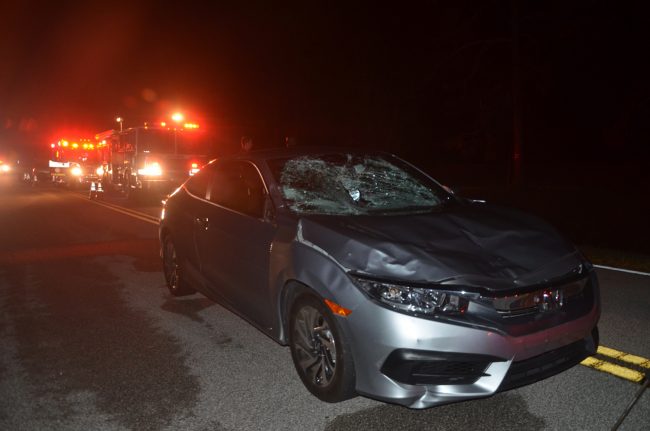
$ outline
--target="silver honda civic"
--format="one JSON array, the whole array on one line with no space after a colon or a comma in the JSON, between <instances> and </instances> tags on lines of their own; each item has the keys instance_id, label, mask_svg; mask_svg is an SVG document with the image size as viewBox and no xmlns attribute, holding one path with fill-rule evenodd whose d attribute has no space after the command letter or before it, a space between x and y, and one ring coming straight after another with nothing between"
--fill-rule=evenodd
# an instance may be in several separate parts
<instances>
[{"instance_id":1,"label":"silver honda civic","mask_svg":"<svg viewBox=\"0 0 650 431\"><path fill-rule=\"evenodd\" d=\"M575 365L597 350L600 307L598 282L592 266L576 248L540 219L514 210L460 198L409 163L391 154L350 149L293 147L289 149L255 151L211 161L165 200L159 231L165 279L171 293L177 296L200 292L227 307L278 342L289 346L298 376L310 392L321 400L335 402L361 395L414 408L425 408L452 402L484 397L554 375Z\"/></svg>"}]
</instances>

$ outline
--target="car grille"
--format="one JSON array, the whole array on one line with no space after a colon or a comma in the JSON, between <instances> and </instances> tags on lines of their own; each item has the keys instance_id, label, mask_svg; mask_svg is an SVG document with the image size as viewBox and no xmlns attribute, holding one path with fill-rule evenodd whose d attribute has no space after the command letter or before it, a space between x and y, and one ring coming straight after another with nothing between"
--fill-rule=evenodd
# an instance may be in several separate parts
<instances>
[{"instance_id":1,"label":"car grille","mask_svg":"<svg viewBox=\"0 0 650 431\"><path fill-rule=\"evenodd\" d=\"M501 297L496 297L490 299L495 309L501 316L506 318L534 314L541 312L550 311L562 308L571 303L585 299L585 293L589 294L591 290L591 285L588 278L583 279L560 285L548 287L530 292Z\"/></svg>"},{"instance_id":2,"label":"car grille","mask_svg":"<svg viewBox=\"0 0 650 431\"><path fill-rule=\"evenodd\" d=\"M522 361L514 362L511 366L498 391L504 391L528 384L550 377L576 365L588 356L594 354L598 343L598 331L596 327L592 332L593 343L591 343L589 338L578 341L568 345Z\"/></svg>"},{"instance_id":3,"label":"car grille","mask_svg":"<svg viewBox=\"0 0 650 431\"><path fill-rule=\"evenodd\" d=\"M496 329L516 337L533 333L571 321L586 315L593 309L597 301L598 289L594 281L590 278L576 286L569 284L559 286L570 286L567 290L571 294L563 296L561 303L553 300L547 303L543 302L536 307L501 311L497 310L494 317L488 317L494 324ZM559 287L550 287L551 291ZM540 290L530 293L535 294ZM518 308L514 304L512 308Z\"/></svg>"}]
</instances>

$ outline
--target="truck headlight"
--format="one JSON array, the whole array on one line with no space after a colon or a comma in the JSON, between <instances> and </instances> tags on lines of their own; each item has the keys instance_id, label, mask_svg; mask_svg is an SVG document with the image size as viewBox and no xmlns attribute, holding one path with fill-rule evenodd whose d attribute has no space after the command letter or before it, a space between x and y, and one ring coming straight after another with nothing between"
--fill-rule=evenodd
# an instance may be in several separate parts
<instances>
[{"instance_id":1,"label":"truck headlight","mask_svg":"<svg viewBox=\"0 0 650 431\"><path fill-rule=\"evenodd\" d=\"M74 176L81 176L83 173L82 169L80 167L76 166L70 169L70 173Z\"/></svg>"},{"instance_id":2,"label":"truck headlight","mask_svg":"<svg viewBox=\"0 0 650 431\"><path fill-rule=\"evenodd\" d=\"M144 168L138 169L138 174L140 175L151 176L161 176L162 174L162 169L159 163L157 162L151 162L153 163L146 164Z\"/></svg>"},{"instance_id":3,"label":"truck headlight","mask_svg":"<svg viewBox=\"0 0 650 431\"><path fill-rule=\"evenodd\" d=\"M479 294L460 290L453 290L425 287L417 287L362 278L353 276L354 283L370 296L379 302L401 312L430 316L437 314L453 315L465 313L471 300L479 298Z\"/></svg>"},{"instance_id":4,"label":"truck headlight","mask_svg":"<svg viewBox=\"0 0 650 431\"><path fill-rule=\"evenodd\" d=\"M103 166L98 166L95 172L98 176L103 176L104 174L104 170Z\"/></svg>"}]
</instances>

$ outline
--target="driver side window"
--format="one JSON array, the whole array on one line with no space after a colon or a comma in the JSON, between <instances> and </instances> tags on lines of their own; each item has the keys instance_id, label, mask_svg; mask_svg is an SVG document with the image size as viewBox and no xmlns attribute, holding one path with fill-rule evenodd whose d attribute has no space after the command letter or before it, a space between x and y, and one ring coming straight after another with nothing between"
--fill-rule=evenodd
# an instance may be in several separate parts
<instances>
[{"instance_id":1,"label":"driver side window","mask_svg":"<svg viewBox=\"0 0 650 431\"><path fill-rule=\"evenodd\" d=\"M250 216L256 218L262 218L265 198L263 182L259 174L255 168L251 163L242 161L233 161L229 162L225 162L217 166L209 190L208 199L213 202L219 205Z\"/></svg>"}]
</instances>

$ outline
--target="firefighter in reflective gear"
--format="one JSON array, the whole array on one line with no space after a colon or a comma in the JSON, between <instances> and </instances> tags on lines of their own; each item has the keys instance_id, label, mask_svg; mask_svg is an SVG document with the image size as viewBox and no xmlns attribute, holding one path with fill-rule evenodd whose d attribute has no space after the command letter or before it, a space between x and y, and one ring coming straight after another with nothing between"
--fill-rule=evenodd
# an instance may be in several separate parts
<instances>
[{"instance_id":1,"label":"firefighter in reflective gear","mask_svg":"<svg viewBox=\"0 0 650 431\"><path fill-rule=\"evenodd\" d=\"M101 179L97 180L93 180L90 185L90 188L89 199L93 200L94 199L103 199L104 194L103 196L104 191Z\"/></svg>"}]
</instances>

